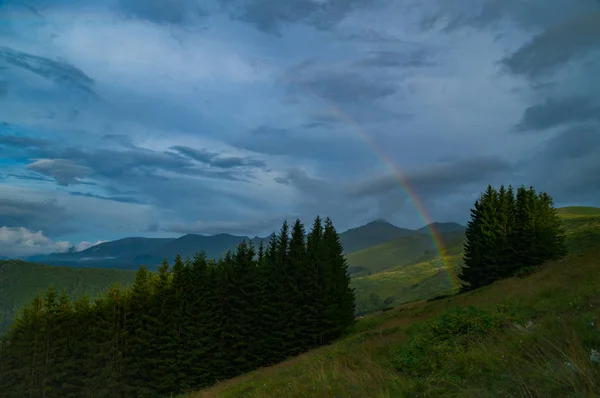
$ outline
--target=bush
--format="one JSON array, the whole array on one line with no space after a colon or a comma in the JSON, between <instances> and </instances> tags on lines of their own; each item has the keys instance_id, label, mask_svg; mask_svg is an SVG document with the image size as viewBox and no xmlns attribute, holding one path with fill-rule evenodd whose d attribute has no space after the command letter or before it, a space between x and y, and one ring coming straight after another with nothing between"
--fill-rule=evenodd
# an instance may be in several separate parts
<instances>
[{"instance_id":1,"label":"bush","mask_svg":"<svg viewBox=\"0 0 600 398\"><path fill-rule=\"evenodd\" d=\"M523 278L533 273L537 268L536 266L526 266L516 271L514 274L515 277Z\"/></svg>"},{"instance_id":2,"label":"bush","mask_svg":"<svg viewBox=\"0 0 600 398\"><path fill-rule=\"evenodd\" d=\"M473 306L466 308L458 308L448 311L425 323L412 325L407 331L409 338L406 344L392 352L392 363L397 370L413 376L426 377L453 363L456 356L463 354L473 344L479 342L483 338L497 331L501 330L516 319L515 315L507 307L503 307L492 313L486 311Z\"/></svg>"}]
</instances>

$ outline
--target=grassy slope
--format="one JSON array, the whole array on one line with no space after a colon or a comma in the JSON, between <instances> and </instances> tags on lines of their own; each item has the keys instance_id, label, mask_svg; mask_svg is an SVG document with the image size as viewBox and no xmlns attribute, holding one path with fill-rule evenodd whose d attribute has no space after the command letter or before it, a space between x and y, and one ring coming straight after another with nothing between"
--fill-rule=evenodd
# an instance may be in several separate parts
<instances>
[{"instance_id":1,"label":"grassy slope","mask_svg":"<svg viewBox=\"0 0 600 398\"><path fill-rule=\"evenodd\" d=\"M381 244L348 254L347 257L348 266L357 269L361 267L360 271L353 274L355 277L368 275L369 273L374 274L391 268L404 266L434 259L438 254L430 236L425 234L419 235L412 235L400 237ZM454 247L462 243L464 235L462 232L449 232L441 234L444 246L448 248Z\"/></svg>"},{"instance_id":2,"label":"grassy slope","mask_svg":"<svg viewBox=\"0 0 600 398\"><path fill-rule=\"evenodd\" d=\"M0 332L11 322L17 310L23 307L25 303L41 291L45 291L49 286L53 285L58 289L64 289L73 297L78 297L87 292L92 297L102 290L107 288L113 283L128 284L134 280L136 272L112 269L97 269L48 266L28 262L10 261L0 261Z\"/></svg>"},{"instance_id":3,"label":"grassy slope","mask_svg":"<svg viewBox=\"0 0 600 398\"><path fill-rule=\"evenodd\" d=\"M452 283L448 271L455 273L454 269L460 262L460 256L465 235L461 232L451 232L440 234L447 254L443 262L433 245L429 235L417 235L402 237L358 252L352 253L347 256L349 267L362 267L364 271L353 274L352 284L357 294L357 310L361 313L371 312L389 306L384 300L389 299L393 303L400 303L430 297L441 292L451 292L455 287Z\"/></svg>"},{"instance_id":4,"label":"grassy slope","mask_svg":"<svg viewBox=\"0 0 600 398\"><path fill-rule=\"evenodd\" d=\"M372 274L367 276L365 272L354 274L352 283L357 293L357 310L361 313L371 312L389 306L383 302L387 297L394 303L407 302L431 297L440 294L450 294L456 291L457 286L452 281L458 270L462 260L462 248L465 236L461 233L441 234L447 254L443 261L432 248L430 238L426 236L413 236L401 238L348 255L347 259L350 266L360 265L367 270L371 270ZM568 244L571 251L578 251L591 245L600 240L600 208L588 207L567 207L558 209L567 233ZM427 254L423 250L430 250Z\"/></svg>"},{"instance_id":5,"label":"grassy slope","mask_svg":"<svg viewBox=\"0 0 600 398\"><path fill-rule=\"evenodd\" d=\"M600 364L590 362L590 349L600 350L600 265L600 211L569 209L561 211L568 233L568 243L572 254L565 259L548 264L524 279L510 278L470 293L431 302L421 301L403 305L383 314L371 315L359 321L349 336L332 345L315 350L272 367L260 369L200 392L189 394L188 398L213 397L270 397L274 396L297 397L400 397L405 396L502 397L514 396L543 397L547 396L584 397L600 395ZM410 325L426 323L448 310L473 305L481 308L498 315L498 305L512 309L522 322L531 321L534 326L523 333L513 327L495 330L467 348L452 351L453 337L442 345L425 342L423 354L430 362L442 355L441 365L411 376L394 366L395 353L409 343L407 331Z\"/></svg>"}]
</instances>

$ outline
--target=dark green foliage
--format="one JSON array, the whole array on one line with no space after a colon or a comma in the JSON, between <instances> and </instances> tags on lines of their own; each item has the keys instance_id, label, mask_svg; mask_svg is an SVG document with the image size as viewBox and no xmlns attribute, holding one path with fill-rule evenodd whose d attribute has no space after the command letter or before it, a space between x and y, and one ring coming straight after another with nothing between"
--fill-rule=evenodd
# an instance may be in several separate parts
<instances>
[{"instance_id":1,"label":"dark green foliage","mask_svg":"<svg viewBox=\"0 0 600 398\"><path fill-rule=\"evenodd\" d=\"M445 367L452 361L454 356L474 344L480 343L481 339L493 333L502 329L518 318L512 311L505 311L502 307L492 313L473 306L466 308L457 308L450 310L427 322L413 325L408 328L407 333L409 337L408 342L392 353L392 360L396 369L406 374L417 377L426 377Z\"/></svg>"},{"instance_id":2,"label":"dark green foliage","mask_svg":"<svg viewBox=\"0 0 600 398\"><path fill-rule=\"evenodd\" d=\"M463 283L460 290L467 291L487 285L499 279L518 275L548 260L561 258L566 254L565 233L551 197L545 193L536 193L533 187L526 188L522 186L517 189L516 198L512 186L507 189L502 185L498 191L489 185L485 192L477 199L471 212L471 219L467 225L463 259L464 265L460 277Z\"/></svg>"},{"instance_id":3,"label":"dark green foliage","mask_svg":"<svg viewBox=\"0 0 600 398\"><path fill-rule=\"evenodd\" d=\"M354 295L338 234L328 218L323 225L318 216L308 237L300 220L296 220L290 232L285 222L278 235L274 235L266 248L261 244L257 251L244 240L234 252L227 252L220 261L207 260L203 252L186 262L178 255L172 266L165 260L154 274L142 266L136 273L135 282L126 289L115 285L91 301L86 297L73 302L64 291L59 293L52 288L34 299L23 309L12 326L0 341L0 397L144 397L167 396L201 388L262 366L274 363L340 337L354 322Z\"/></svg>"}]
</instances>

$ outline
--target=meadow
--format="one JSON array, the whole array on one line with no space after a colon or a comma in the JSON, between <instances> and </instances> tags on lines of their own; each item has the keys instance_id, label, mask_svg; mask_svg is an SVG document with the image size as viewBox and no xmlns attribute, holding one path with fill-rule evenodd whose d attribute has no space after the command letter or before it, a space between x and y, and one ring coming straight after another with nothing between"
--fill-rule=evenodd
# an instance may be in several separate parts
<instances>
[{"instance_id":1,"label":"meadow","mask_svg":"<svg viewBox=\"0 0 600 398\"><path fill-rule=\"evenodd\" d=\"M570 254L566 258L544 264L528 275L501 280L477 290L432 301L423 300L400 305L389 311L368 315L358 321L349 335L331 345L314 350L271 367L263 368L204 390L189 394L184 398L235 397L371 397L382 398L418 396L423 397L588 397L600 395L600 208L562 208L560 213L567 231ZM389 273L404 281L420 275L430 278L441 270L428 271L425 262L370 276L377 287L393 286ZM446 287L442 282L439 293L443 293Z\"/></svg>"}]
</instances>

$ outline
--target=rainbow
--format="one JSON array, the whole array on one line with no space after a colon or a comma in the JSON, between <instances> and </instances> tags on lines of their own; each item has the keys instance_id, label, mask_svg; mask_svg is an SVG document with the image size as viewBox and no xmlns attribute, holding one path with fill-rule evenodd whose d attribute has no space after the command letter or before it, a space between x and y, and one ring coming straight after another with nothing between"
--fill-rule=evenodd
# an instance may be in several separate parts
<instances>
[{"instance_id":1,"label":"rainbow","mask_svg":"<svg viewBox=\"0 0 600 398\"><path fill-rule=\"evenodd\" d=\"M357 134L371 149L378 157L381 161L393 174L412 205L415 209L418 216L424 224L434 247L439 256L443 266L446 270L453 288L458 289L461 285L455 271L448 260L447 250L439 232L433 224L432 220L415 189L411 187L409 180L404 175L395 165L393 162L364 129L361 125L351 118L333 103L323 98L317 94L309 87L296 83L296 87L302 86L315 97L326 103L333 116L351 126Z\"/></svg>"}]
</instances>

